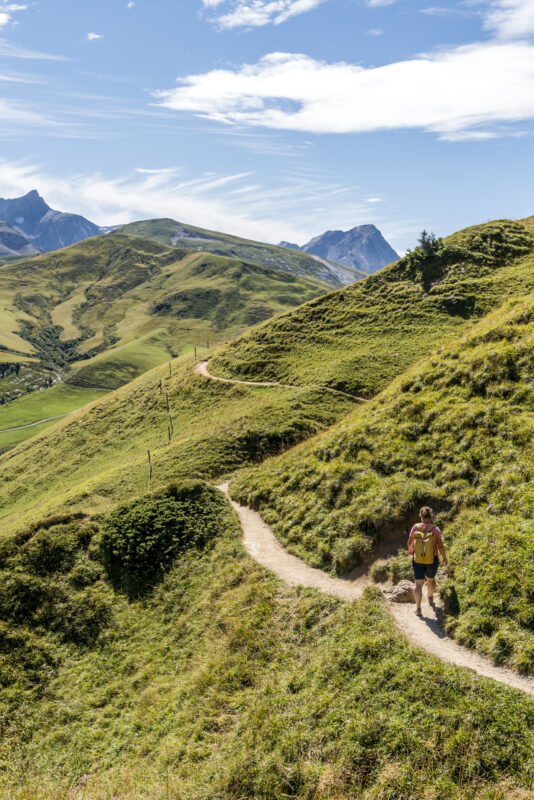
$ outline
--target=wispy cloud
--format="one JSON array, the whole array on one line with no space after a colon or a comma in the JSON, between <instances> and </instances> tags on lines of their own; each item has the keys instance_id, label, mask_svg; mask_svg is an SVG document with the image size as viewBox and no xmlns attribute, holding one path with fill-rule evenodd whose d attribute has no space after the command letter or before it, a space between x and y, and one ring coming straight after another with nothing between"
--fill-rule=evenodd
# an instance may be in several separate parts
<instances>
[{"instance_id":1,"label":"wispy cloud","mask_svg":"<svg viewBox=\"0 0 534 800\"><path fill-rule=\"evenodd\" d=\"M0 56L22 59L29 60L40 60L63 61L69 60L65 56L58 55L35 51L11 44L4 39L0 39Z\"/></svg>"},{"instance_id":2,"label":"wispy cloud","mask_svg":"<svg viewBox=\"0 0 534 800\"><path fill-rule=\"evenodd\" d=\"M3 126L15 123L19 125L23 124L28 125L51 125L50 121L35 111L25 108L19 105L0 98L0 125Z\"/></svg>"},{"instance_id":3,"label":"wispy cloud","mask_svg":"<svg viewBox=\"0 0 534 800\"><path fill-rule=\"evenodd\" d=\"M210 17L211 21L215 22L220 29L229 29L243 27L260 27L271 23L277 25L292 17L311 10L327 0L203 0L204 6L209 9L216 9L216 13Z\"/></svg>"},{"instance_id":4,"label":"wispy cloud","mask_svg":"<svg viewBox=\"0 0 534 800\"><path fill-rule=\"evenodd\" d=\"M95 41L104 39L103 35L93 32L89 32L86 37L88 41Z\"/></svg>"},{"instance_id":5,"label":"wispy cloud","mask_svg":"<svg viewBox=\"0 0 534 800\"><path fill-rule=\"evenodd\" d=\"M23 162L0 161L0 183L3 195L16 196L36 187L53 207L82 214L102 225L120 224L142 218L171 217L184 222L265 241L277 242L282 239L304 242L328 227L349 227L366 222L378 222L376 209L356 196L353 188L331 180L328 176L304 169L290 170L284 174L284 182L272 189L255 180L251 181L251 173L206 174L190 178L179 168L157 169L142 167L129 174L112 178L96 173L69 175L61 178L50 175L36 165Z\"/></svg>"}]
</instances>

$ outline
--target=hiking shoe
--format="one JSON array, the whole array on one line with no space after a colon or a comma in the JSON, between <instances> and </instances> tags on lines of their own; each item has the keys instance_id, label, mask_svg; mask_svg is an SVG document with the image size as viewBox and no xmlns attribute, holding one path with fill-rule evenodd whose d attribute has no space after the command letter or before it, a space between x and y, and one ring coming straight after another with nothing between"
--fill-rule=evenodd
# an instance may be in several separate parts
<instances>
[{"instance_id":1,"label":"hiking shoe","mask_svg":"<svg viewBox=\"0 0 534 800\"><path fill-rule=\"evenodd\" d=\"M434 607L435 605L435 601L433 595L432 597L428 597L428 602L430 606Z\"/></svg>"},{"instance_id":2,"label":"hiking shoe","mask_svg":"<svg viewBox=\"0 0 534 800\"><path fill-rule=\"evenodd\" d=\"M416 608L415 614L419 617L422 617L422 612L420 608Z\"/></svg>"}]
</instances>

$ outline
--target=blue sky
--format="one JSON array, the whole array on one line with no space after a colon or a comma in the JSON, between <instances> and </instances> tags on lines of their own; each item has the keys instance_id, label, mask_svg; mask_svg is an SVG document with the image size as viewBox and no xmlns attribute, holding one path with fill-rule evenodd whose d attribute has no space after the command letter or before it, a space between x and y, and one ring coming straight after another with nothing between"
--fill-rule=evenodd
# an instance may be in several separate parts
<instances>
[{"instance_id":1,"label":"blue sky","mask_svg":"<svg viewBox=\"0 0 534 800\"><path fill-rule=\"evenodd\" d=\"M423 226L443 236L464 226L499 217L517 218L533 214L534 0L204 0L34 0L0 1L0 196L14 196L36 187L53 207L84 214L101 225L166 215L193 224L275 242L281 239L303 242L326 229L375 222L399 251L412 245Z\"/></svg>"}]
</instances>

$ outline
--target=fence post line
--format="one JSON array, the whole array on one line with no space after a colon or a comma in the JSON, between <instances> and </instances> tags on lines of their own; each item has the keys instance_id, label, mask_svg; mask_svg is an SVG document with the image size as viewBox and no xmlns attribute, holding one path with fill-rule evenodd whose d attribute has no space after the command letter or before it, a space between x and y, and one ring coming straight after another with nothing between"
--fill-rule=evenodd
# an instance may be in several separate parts
<instances>
[{"instance_id":1,"label":"fence post line","mask_svg":"<svg viewBox=\"0 0 534 800\"><path fill-rule=\"evenodd\" d=\"M151 453L149 449L148 452L148 463L149 467L148 474L148 492L150 493L151 480L152 476L152 464Z\"/></svg>"}]
</instances>

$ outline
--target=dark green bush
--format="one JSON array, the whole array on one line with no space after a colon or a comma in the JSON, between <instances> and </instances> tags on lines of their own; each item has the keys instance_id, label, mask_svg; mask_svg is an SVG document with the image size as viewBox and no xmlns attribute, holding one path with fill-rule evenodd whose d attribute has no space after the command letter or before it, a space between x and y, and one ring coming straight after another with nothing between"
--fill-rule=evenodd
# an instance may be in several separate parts
<instances>
[{"instance_id":1,"label":"dark green bush","mask_svg":"<svg viewBox=\"0 0 534 800\"><path fill-rule=\"evenodd\" d=\"M189 548L201 548L219 534L222 517L228 513L228 507L221 493L214 488L200 481L188 481L183 483L170 485L165 489L142 497L118 507L108 516L103 525L101 544L104 562L109 576L115 587L133 597L141 595L150 590L158 582L180 552Z\"/></svg>"}]
</instances>

